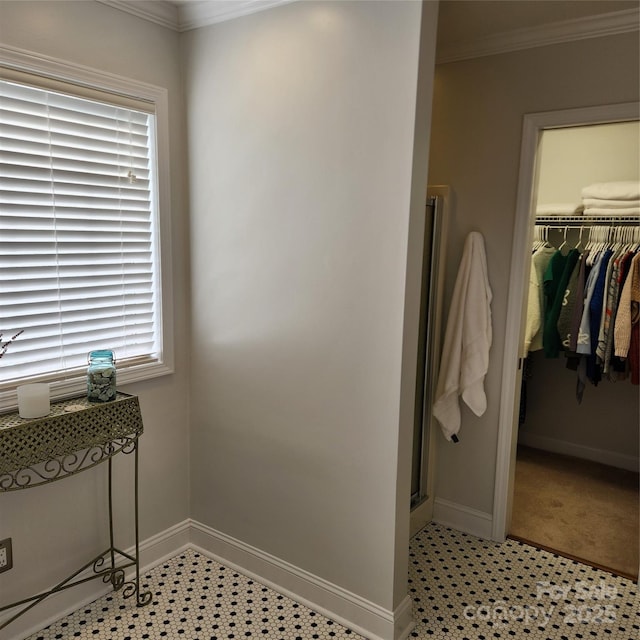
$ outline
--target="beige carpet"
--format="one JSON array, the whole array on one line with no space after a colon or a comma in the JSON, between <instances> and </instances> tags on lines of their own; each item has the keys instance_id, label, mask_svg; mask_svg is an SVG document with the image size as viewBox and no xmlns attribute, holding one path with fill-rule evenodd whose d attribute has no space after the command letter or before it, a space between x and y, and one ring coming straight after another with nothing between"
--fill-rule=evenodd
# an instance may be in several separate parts
<instances>
[{"instance_id":1,"label":"beige carpet","mask_svg":"<svg viewBox=\"0 0 640 640\"><path fill-rule=\"evenodd\" d=\"M513 537L631 578L638 578L639 554L639 475L635 473L584 460L524 447L518 447L512 520L509 533Z\"/></svg>"}]
</instances>

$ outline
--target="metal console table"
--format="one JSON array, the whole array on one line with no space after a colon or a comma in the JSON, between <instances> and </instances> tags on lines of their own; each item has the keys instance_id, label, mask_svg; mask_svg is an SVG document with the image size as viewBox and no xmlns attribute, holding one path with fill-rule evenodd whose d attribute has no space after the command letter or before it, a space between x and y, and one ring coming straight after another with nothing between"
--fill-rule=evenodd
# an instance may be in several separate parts
<instances>
[{"instance_id":1,"label":"metal console table","mask_svg":"<svg viewBox=\"0 0 640 640\"><path fill-rule=\"evenodd\" d=\"M104 462L108 462L108 488L109 548L49 590L0 607L0 612L26 605L0 625L2 629L52 594L100 577L105 584L110 583L115 591L122 590L124 599L136 595L137 606L143 606L151 602L152 594L148 591L142 592L140 581L138 507L138 438L144 432L138 397L119 392L114 400L106 403L90 403L84 398L74 398L51 404L51 411L46 417L34 419L21 419L17 412L0 415L0 492L26 489L53 482L84 471ZM114 539L112 484L112 458L120 452L134 454L135 556L115 548ZM125 582L125 569L135 566L135 577ZM91 573L87 578L80 575L87 571Z\"/></svg>"}]
</instances>

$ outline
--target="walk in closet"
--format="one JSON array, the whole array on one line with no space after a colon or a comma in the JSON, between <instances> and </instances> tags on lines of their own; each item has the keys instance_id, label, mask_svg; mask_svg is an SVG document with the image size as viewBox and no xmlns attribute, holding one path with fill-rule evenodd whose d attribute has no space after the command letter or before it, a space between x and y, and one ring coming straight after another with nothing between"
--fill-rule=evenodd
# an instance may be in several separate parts
<instances>
[{"instance_id":1,"label":"walk in closet","mask_svg":"<svg viewBox=\"0 0 640 640\"><path fill-rule=\"evenodd\" d=\"M640 250L639 136L638 121L545 130L540 143L536 181L530 278L527 305L523 367L513 508L509 535L630 577L637 577L639 560L638 481L640 366L637 322L638 305L633 302L640 286Z\"/></svg>"}]
</instances>

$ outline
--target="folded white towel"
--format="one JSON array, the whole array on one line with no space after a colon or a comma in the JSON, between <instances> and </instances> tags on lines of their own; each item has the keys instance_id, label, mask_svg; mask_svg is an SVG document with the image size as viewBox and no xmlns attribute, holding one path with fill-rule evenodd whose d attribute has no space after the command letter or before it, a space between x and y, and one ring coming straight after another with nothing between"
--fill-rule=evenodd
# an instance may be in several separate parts
<instances>
[{"instance_id":1,"label":"folded white towel","mask_svg":"<svg viewBox=\"0 0 640 640\"><path fill-rule=\"evenodd\" d=\"M635 207L623 208L600 208L594 207L586 208L584 212L585 216L595 215L604 216L612 216L635 215L640 215L640 206Z\"/></svg>"},{"instance_id":2,"label":"folded white towel","mask_svg":"<svg viewBox=\"0 0 640 640\"><path fill-rule=\"evenodd\" d=\"M616 182L595 183L583 188L581 194L583 198L593 198L617 200L636 200L640 199L640 181L622 181Z\"/></svg>"},{"instance_id":3,"label":"folded white towel","mask_svg":"<svg viewBox=\"0 0 640 640\"><path fill-rule=\"evenodd\" d=\"M586 198L582 200L585 209L589 209L590 207L603 208L621 208L640 207L640 199L630 200L616 200L592 198Z\"/></svg>"},{"instance_id":4,"label":"folded white towel","mask_svg":"<svg viewBox=\"0 0 640 640\"><path fill-rule=\"evenodd\" d=\"M560 216L567 215L581 215L583 207L581 204L569 203L552 203L550 204L538 204L536 208L536 215L556 215Z\"/></svg>"},{"instance_id":5,"label":"folded white towel","mask_svg":"<svg viewBox=\"0 0 640 640\"><path fill-rule=\"evenodd\" d=\"M433 410L433 414L440 423L444 435L448 441L459 431L461 419L459 400L459 395L478 417L485 412L487 404L484 388L484 379L488 369L490 348L492 341L491 308L492 293L488 278L485 248L483 236L477 232L471 232L467 237L454 288L445 334L443 350Z\"/></svg>"}]
</instances>

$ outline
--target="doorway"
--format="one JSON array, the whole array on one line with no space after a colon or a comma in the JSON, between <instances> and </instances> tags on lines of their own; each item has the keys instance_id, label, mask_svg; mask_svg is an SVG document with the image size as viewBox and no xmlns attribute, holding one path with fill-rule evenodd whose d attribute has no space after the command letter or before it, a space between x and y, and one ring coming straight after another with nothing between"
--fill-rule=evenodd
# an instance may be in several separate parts
<instances>
[{"instance_id":1,"label":"doorway","mask_svg":"<svg viewBox=\"0 0 640 640\"><path fill-rule=\"evenodd\" d=\"M531 261L531 246L534 234L534 226L531 213L541 200L541 180L548 168L543 166L543 140L545 131L564 130L638 120L638 103L528 115L524 123L516 222L512 251L513 270L511 275L499 434L493 533L494 539L503 539L510 532L514 513L514 495L518 465L518 439L538 446L549 444L549 434L536 433L536 427L529 429L529 436L522 437L519 425L521 418L521 389L525 354L522 346L525 326L527 294ZM629 436L635 449L627 457L638 462L638 431L637 386L634 392L627 389L635 404L635 416L627 422L637 431ZM583 449L552 452L561 455L583 453L590 447L583 443ZM538 367L538 383L550 364L543 361ZM586 389L590 394L600 394L601 390ZM560 229L562 242L567 230ZM605 178L593 182L611 180L612 176ZM578 523L577 530L585 529ZM570 464L564 459L564 467ZM540 541L530 540L544 546ZM533 464L530 458L526 464ZM569 242L579 242L569 238ZM588 512L588 504L583 511ZM546 427L552 424L547 420ZM552 409L554 403L548 402Z\"/></svg>"}]
</instances>

